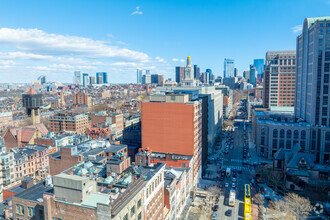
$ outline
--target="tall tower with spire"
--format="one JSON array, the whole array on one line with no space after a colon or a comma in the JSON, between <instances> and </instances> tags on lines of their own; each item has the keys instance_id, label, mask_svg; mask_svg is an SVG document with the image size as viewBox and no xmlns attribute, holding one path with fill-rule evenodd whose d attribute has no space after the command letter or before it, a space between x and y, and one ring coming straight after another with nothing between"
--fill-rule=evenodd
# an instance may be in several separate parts
<instances>
[{"instance_id":1,"label":"tall tower with spire","mask_svg":"<svg viewBox=\"0 0 330 220\"><path fill-rule=\"evenodd\" d=\"M183 82L182 80L182 85L185 86L196 86L197 84L195 79L194 78L194 69L191 64L191 58L189 55L187 58L187 64L185 68L185 72Z\"/></svg>"}]
</instances>

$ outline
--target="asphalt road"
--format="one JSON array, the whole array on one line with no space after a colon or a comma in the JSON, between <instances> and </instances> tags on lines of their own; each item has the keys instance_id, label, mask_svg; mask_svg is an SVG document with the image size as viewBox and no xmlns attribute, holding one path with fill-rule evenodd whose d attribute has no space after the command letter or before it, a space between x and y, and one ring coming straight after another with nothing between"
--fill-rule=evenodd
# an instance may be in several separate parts
<instances>
[{"instance_id":1,"label":"asphalt road","mask_svg":"<svg viewBox=\"0 0 330 220\"><path fill-rule=\"evenodd\" d=\"M244 220L244 184L250 183L249 179L249 175L250 171L248 166L242 164L243 160L243 153L244 135L244 131L243 124L241 121L240 125L235 125L235 131L231 134L234 140L233 149L229 150L228 155L223 155L222 169L226 169L228 167L232 169L242 170L242 174L237 174L237 178L235 190L236 190L236 204L233 208L228 205L229 192L231 188L232 182L232 174L230 177L226 177L221 183L223 187L222 193L218 203L219 209L217 212L218 216L217 219L224 219L231 220L235 219ZM227 210L232 210L232 216L226 216L225 214ZM228 188L224 187L225 183L229 183L230 186ZM222 149L225 147L223 145Z\"/></svg>"}]
</instances>

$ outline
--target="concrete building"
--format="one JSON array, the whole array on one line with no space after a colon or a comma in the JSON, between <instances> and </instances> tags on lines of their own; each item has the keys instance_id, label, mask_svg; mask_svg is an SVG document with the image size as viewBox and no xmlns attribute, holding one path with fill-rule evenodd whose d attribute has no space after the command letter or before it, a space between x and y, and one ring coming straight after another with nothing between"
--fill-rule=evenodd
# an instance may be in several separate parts
<instances>
[{"instance_id":1,"label":"concrete building","mask_svg":"<svg viewBox=\"0 0 330 220\"><path fill-rule=\"evenodd\" d=\"M75 134L81 134L79 135L85 134L86 129L89 125L88 120L88 116L84 114L64 113L58 113L57 115L49 117L50 126L50 131L55 133L59 133L64 132Z\"/></svg>"},{"instance_id":2,"label":"concrete building","mask_svg":"<svg viewBox=\"0 0 330 220\"><path fill-rule=\"evenodd\" d=\"M278 112L266 111L262 109L255 109L252 114L252 122L253 136L257 150L257 155L265 157L269 159L273 159L276 152L281 148L290 150L297 143L299 143L304 152L309 153L316 154L310 146L311 134L311 124L304 122L296 122L293 112Z\"/></svg>"},{"instance_id":3,"label":"concrete building","mask_svg":"<svg viewBox=\"0 0 330 220\"><path fill-rule=\"evenodd\" d=\"M250 71L243 71L243 77L247 80L248 84L250 81Z\"/></svg>"},{"instance_id":4,"label":"concrete building","mask_svg":"<svg viewBox=\"0 0 330 220\"><path fill-rule=\"evenodd\" d=\"M238 81L238 77L227 77L223 79L223 84L227 86L231 89L235 89L236 88L236 84Z\"/></svg>"},{"instance_id":5,"label":"concrete building","mask_svg":"<svg viewBox=\"0 0 330 220\"><path fill-rule=\"evenodd\" d=\"M267 108L274 106L281 107L293 107L295 98L295 85L296 63L296 51L270 51L266 53L266 60L264 76L264 107Z\"/></svg>"},{"instance_id":6,"label":"concrete building","mask_svg":"<svg viewBox=\"0 0 330 220\"><path fill-rule=\"evenodd\" d=\"M194 168L193 166L194 180L196 183L201 176L202 150L202 100L191 101L188 94L172 93L162 95L154 95L150 96L150 102L142 103L141 113L142 129L142 148L156 152L165 153L171 152L172 153L184 155L190 155L194 157Z\"/></svg>"},{"instance_id":7,"label":"concrete building","mask_svg":"<svg viewBox=\"0 0 330 220\"><path fill-rule=\"evenodd\" d=\"M146 74L142 76L142 83L143 85L150 84L151 84L151 75L150 74Z\"/></svg>"},{"instance_id":8,"label":"concrete building","mask_svg":"<svg viewBox=\"0 0 330 220\"><path fill-rule=\"evenodd\" d=\"M197 91L197 95L192 95L193 98L202 98L206 97L207 101L207 105L203 107L203 112L205 108L208 114L206 115L203 114L203 118L207 116L207 120L203 120L206 124L207 128L207 139L208 147L211 151L215 142L216 136L220 133L222 128L223 106L223 95L221 91L216 89L216 87L212 86L193 86L191 87L157 87L157 92L182 92L194 94Z\"/></svg>"},{"instance_id":9,"label":"concrete building","mask_svg":"<svg viewBox=\"0 0 330 220\"><path fill-rule=\"evenodd\" d=\"M316 161L320 163L325 163L330 161L330 105L329 99L330 91L329 85L330 65L330 17L317 17L315 18L306 18L304 22L302 34L297 37L297 63L295 99L295 117L305 121L313 126L312 133L311 150L316 153Z\"/></svg>"},{"instance_id":10,"label":"concrete building","mask_svg":"<svg viewBox=\"0 0 330 220\"><path fill-rule=\"evenodd\" d=\"M224 62L224 75L223 73L224 78L233 77L234 77L234 60L232 59L226 59L225 57Z\"/></svg>"}]
</instances>

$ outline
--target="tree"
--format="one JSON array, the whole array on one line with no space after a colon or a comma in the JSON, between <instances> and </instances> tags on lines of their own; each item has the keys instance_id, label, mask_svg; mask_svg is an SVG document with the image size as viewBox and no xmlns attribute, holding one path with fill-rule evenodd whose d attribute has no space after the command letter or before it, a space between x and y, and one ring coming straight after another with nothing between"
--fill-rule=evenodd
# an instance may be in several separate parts
<instances>
[{"instance_id":1,"label":"tree","mask_svg":"<svg viewBox=\"0 0 330 220\"><path fill-rule=\"evenodd\" d=\"M263 220L264 218L264 196L260 193L258 193L258 195L257 193L253 199L253 202L257 204L258 206L258 220Z\"/></svg>"},{"instance_id":2,"label":"tree","mask_svg":"<svg viewBox=\"0 0 330 220\"><path fill-rule=\"evenodd\" d=\"M304 217L309 215L310 211L312 210L312 206L309 200L309 199L300 196L294 193L288 193L282 200L278 200L274 202L270 202L270 208L268 213L279 217L274 219L296 219L294 220L304 219ZM282 215L285 214L285 216Z\"/></svg>"},{"instance_id":3,"label":"tree","mask_svg":"<svg viewBox=\"0 0 330 220\"><path fill-rule=\"evenodd\" d=\"M103 104L100 104L93 106L93 112L95 112L106 111L108 106L109 105Z\"/></svg>"}]
</instances>

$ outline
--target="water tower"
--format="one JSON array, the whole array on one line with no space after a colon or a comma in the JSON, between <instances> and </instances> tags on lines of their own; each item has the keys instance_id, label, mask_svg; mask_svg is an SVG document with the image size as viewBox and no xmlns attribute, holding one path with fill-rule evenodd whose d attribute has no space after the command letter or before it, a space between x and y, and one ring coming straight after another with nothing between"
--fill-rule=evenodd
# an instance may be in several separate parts
<instances>
[{"instance_id":1,"label":"water tower","mask_svg":"<svg viewBox=\"0 0 330 220\"><path fill-rule=\"evenodd\" d=\"M40 108L42 105L42 94L38 94L32 87L27 93L22 95L23 106L24 108L25 106L27 115L32 118L32 123L35 124L36 124L40 123Z\"/></svg>"}]
</instances>

